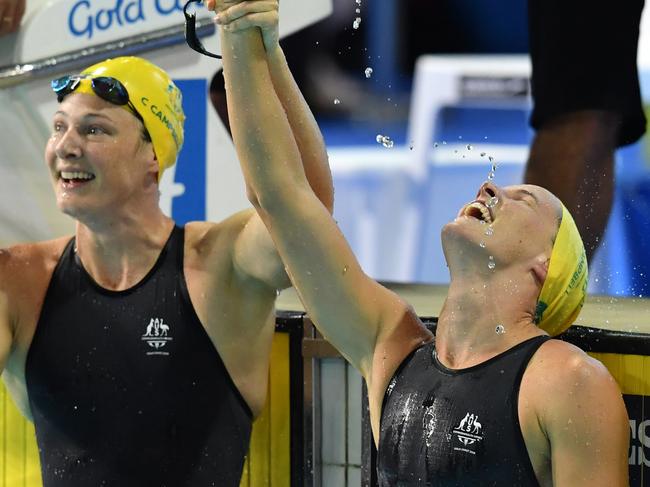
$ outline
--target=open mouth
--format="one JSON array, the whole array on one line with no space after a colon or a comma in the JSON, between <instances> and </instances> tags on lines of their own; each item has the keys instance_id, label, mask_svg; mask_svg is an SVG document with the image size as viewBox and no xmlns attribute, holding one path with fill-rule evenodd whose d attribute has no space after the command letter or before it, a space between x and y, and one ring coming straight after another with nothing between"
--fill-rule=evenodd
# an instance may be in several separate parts
<instances>
[{"instance_id":1,"label":"open mouth","mask_svg":"<svg viewBox=\"0 0 650 487\"><path fill-rule=\"evenodd\" d=\"M465 207L462 211L461 215L472 217L489 224L493 223L493 217L490 211L486 206L479 202L472 202Z\"/></svg>"},{"instance_id":2,"label":"open mouth","mask_svg":"<svg viewBox=\"0 0 650 487\"><path fill-rule=\"evenodd\" d=\"M85 183L94 179L95 178L94 174L86 172L80 171L61 171L59 174L60 179L66 184L78 184Z\"/></svg>"}]
</instances>

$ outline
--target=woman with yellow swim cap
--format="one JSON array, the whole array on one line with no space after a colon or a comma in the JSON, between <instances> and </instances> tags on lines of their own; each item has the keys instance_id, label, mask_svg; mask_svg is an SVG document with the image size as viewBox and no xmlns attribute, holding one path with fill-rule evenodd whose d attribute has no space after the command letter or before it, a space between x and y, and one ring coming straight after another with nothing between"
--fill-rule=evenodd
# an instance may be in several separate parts
<instances>
[{"instance_id":1,"label":"woman with yellow swim cap","mask_svg":"<svg viewBox=\"0 0 650 487\"><path fill-rule=\"evenodd\" d=\"M587 273L582 243L569 214L552 194L538 186L522 185L500 188L488 181L480 187L475 199L459 210L458 217L442 229L442 243L451 277L448 295L438 320L435 337L425 328L409 305L364 273L331 215L321 206L304 175L299 147L276 97L268 96L271 80L261 61L264 52L248 26L262 26L274 16L274 2L246 2L232 6L218 2L224 69L234 139L252 200L273 238L309 316L327 339L362 373L368 387L371 425L378 450L379 485L548 486L627 486L628 419L618 386L604 367L576 347L549 337L570 325L583 303Z\"/></svg>"},{"instance_id":2,"label":"woman with yellow swim cap","mask_svg":"<svg viewBox=\"0 0 650 487\"><path fill-rule=\"evenodd\" d=\"M35 421L44 487L121 486L238 487L254 419L265 404L276 292L290 284L264 223L252 208L218 222L190 222L181 228L159 208L159 180L163 171L175 163L183 142L183 113L181 92L163 69L139 57L114 58L51 82L58 103L45 153L58 208L76 220L75 235L51 241L18 245L0 253L0 368L19 407ZM300 140L304 168L326 207L332 207L332 185L322 137L291 76L278 45L260 59L273 78L268 94L281 101L282 112L293 123L292 135ZM277 32L277 19L265 30Z\"/></svg>"}]
</instances>

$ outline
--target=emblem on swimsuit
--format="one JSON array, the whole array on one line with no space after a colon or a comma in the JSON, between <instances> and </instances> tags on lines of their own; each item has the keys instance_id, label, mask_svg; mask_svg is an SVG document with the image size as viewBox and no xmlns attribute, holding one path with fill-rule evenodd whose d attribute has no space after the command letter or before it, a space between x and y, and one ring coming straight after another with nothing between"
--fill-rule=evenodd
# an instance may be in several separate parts
<instances>
[{"instance_id":1,"label":"emblem on swimsuit","mask_svg":"<svg viewBox=\"0 0 650 487\"><path fill-rule=\"evenodd\" d=\"M162 350L173 338L169 335L170 327L166 324L162 318L151 318L141 339L147 343L152 350L147 351L147 355L169 355L169 351Z\"/></svg>"},{"instance_id":2,"label":"emblem on swimsuit","mask_svg":"<svg viewBox=\"0 0 650 487\"><path fill-rule=\"evenodd\" d=\"M483 439L482 432L482 425L478 420L478 416L468 412L453 431L459 441L465 448L460 448L456 447L453 449L475 454L475 452L469 448Z\"/></svg>"}]
</instances>

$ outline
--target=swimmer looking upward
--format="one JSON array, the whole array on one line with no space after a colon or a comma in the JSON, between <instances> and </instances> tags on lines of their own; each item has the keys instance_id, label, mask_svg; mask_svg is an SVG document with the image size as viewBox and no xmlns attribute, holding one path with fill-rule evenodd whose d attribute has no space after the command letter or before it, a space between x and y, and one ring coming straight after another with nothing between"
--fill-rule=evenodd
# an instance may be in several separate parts
<instances>
[{"instance_id":1,"label":"swimmer looking upward","mask_svg":"<svg viewBox=\"0 0 650 487\"><path fill-rule=\"evenodd\" d=\"M298 144L277 98L273 96L271 76L261 60L269 54L269 26L277 16L277 2L262 0L234 4L214 0L207 5L219 11L228 102L233 136L253 204L267 226L310 317L325 336L362 374L368 386L372 429L377 447L380 486L410 485L627 486L628 419L618 386L604 367L576 347L548 336L565 330L576 317L584 301L587 273L583 244L570 215L555 196L538 186L522 185L501 188L491 183L482 184L475 196L442 231L442 242L451 277L448 295L440 315L435 339L425 328L408 303L364 274L331 215L317 198L306 180ZM487 225L494 231L488 240L485 235Z\"/></svg>"}]
</instances>

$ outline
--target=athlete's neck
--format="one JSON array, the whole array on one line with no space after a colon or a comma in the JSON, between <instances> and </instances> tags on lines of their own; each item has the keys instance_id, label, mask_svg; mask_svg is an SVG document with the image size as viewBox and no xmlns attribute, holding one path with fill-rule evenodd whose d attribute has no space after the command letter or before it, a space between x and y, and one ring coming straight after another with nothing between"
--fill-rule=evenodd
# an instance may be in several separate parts
<instances>
[{"instance_id":1,"label":"athlete's neck","mask_svg":"<svg viewBox=\"0 0 650 487\"><path fill-rule=\"evenodd\" d=\"M491 275L489 279L456 277L452 279L447 296L439 317L436 333L436 351L441 362L450 368L464 368L479 364L533 336L544 333L533 324L535 302L536 298L522 276L514 276L512 272L504 271Z\"/></svg>"},{"instance_id":2,"label":"athlete's neck","mask_svg":"<svg viewBox=\"0 0 650 487\"><path fill-rule=\"evenodd\" d=\"M152 219L141 219L137 221L122 221L112 226L106 226L100 230L92 229L81 223L77 223L75 247L75 251L82 262L85 269L100 286L113 290L122 290L130 288L142 279L154 265L161 251L168 239L174 224L173 220L161 213Z\"/></svg>"}]
</instances>

